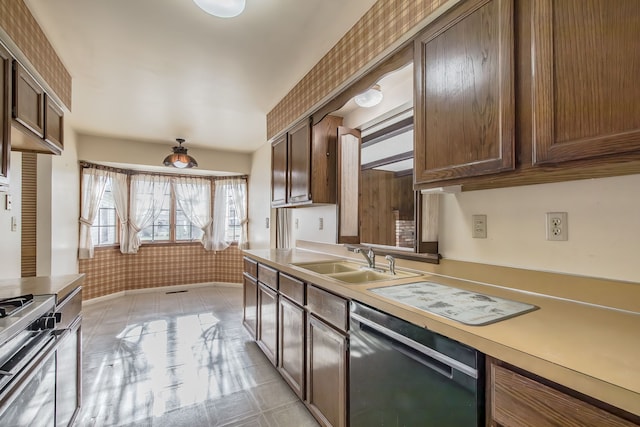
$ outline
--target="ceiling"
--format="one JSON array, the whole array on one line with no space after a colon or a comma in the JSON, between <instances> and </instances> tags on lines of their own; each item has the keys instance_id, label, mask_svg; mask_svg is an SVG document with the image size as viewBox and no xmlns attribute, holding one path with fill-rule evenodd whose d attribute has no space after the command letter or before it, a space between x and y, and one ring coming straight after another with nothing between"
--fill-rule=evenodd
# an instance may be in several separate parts
<instances>
[{"instance_id":1,"label":"ceiling","mask_svg":"<svg viewBox=\"0 0 640 427\"><path fill-rule=\"evenodd\" d=\"M368 0L248 0L244 13L232 19L216 18L202 11L190 0L24 0L73 77L72 111L67 120L76 131L80 133L172 144L177 136L187 139L186 145L251 153L266 142L266 115L376 1Z\"/></svg>"}]
</instances>

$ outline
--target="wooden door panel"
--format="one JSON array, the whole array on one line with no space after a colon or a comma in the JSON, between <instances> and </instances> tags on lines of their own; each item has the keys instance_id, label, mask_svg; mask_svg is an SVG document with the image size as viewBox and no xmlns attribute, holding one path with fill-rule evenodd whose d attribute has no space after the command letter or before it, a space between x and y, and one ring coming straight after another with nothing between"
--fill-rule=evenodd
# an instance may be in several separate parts
<instances>
[{"instance_id":1,"label":"wooden door panel","mask_svg":"<svg viewBox=\"0 0 640 427\"><path fill-rule=\"evenodd\" d=\"M9 185L10 149L10 113L11 109L10 105L11 81L11 63L12 59L8 51L0 45L0 189Z\"/></svg>"},{"instance_id":2,"label":"wooden door panel","mask_svg":"<svg viewBox=\"0 0 640 427\"><path fill-rule=\"evenodd\" d=\"M289 188L288 195L288 203L298 203L310 201L312 197L311 192L311 133L310 122L305 120L290 131L288 137L288 151L289 167L288 184Z\"/></svg>"},{"instance_id":3,"label":"wooden door panel","mask_svg":"<svg viewBox=\"0 0 640 427\"><path fill-rule=\"evenodd\" d=\"M414 179L417 184L456 178L494 173L514 169L513 46L513 0L478 1L466 2L450 15L434 25L415 41L416 92L418 96L417 100L415 122L415 166Z\"/></svg>"},{"instance_id":4,"label":"wooden door panel","mask_svg":"<svg viewBox=\"0 0 640 427\"><path fill-rule=\"evenodd\" d=\"M279 342L278 352L279 356L278 368L282 375L292 388L295 393L303 400L305 397L305 312L303 308L281 296L279 299Z\"/></svg>"},{"instance_id":5,"label":"wooden door panel","mask_svg":"<svg viewBox=\"0 0 640 427\"><path fill-rule=\"evenodd\" d=\"M272 143L272 206L281 206L287 204L287 137L286 133Z\"/></svg>"},{"instance_id":6,"label":"wooden door panel","mask_svg":"<svg viewBox=\"0 0 640 427\"><path fill-rule=\"evenodd\" d=\"M277 364L277 320L278 298L277 293L264 284L258 282L258 322L257 343L274 366Z\"/></svg>"},{"instance_id":7,"label":"wooden door panel","mask_svg":"<svg viewBox=\"0 0 640 427\"><path fill-rule=\"evenodd\" d=\"M250 334L253 339L256 339L257 325L257 283L255 279L251 277L245 272L243 276L243 324Z\"/></svg>"},{"instance_id":8,"label":"wooden door panel","mask_svg":"<svg viewBox=\"0 0 640 427\"><path fill-rule=\"evenodd\" d=\"M14 61L13 105L14 109L13 115L16 121L20 123L41 138L44 136L44 91L19 63Z\"/></svg>"},{"instance_id":9,"label":"wooden door panel","mask_svg":"<svg viewBox=\"0 0 640 427\"><path fill-rule=\"evenodd\" d=\"M61 152L63 148L64 138L64 111L48 96L46 96L44 129L44 137L46 142L53 146L52 149Z\"/></svg>"},{"instance_id":10,"label":"wooden door panel","mask_svg":"<svg viewBox=\"0 0 640 427\"><path fill-rule=\"evenodd\" d=\"M561 1L537 0L532 2L531 35L531 47L533 109L531 118L534 145L533 160L535 164L541 164L591 158L599 156L640 150L640 87L637 83L640 67L640 2L633 0L565 0Z\"/></svg>"}]
</instances>

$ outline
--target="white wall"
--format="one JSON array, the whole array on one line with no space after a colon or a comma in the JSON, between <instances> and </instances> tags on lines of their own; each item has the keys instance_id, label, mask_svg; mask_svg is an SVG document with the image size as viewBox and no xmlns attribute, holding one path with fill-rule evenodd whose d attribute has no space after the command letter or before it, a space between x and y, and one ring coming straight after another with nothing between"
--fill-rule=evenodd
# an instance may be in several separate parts
<instances>
[{"instance_id":1,"label":"white wall","mask_svg":"<svg viewBox=\"0 0 640 427\"><path fill-rule=\"evenodd\" d=\"M265 249L275 246L275 215L273 211L270 207L271 199L271 145L266 142L263 146L254 152L251 158L251 166L250 175L248 181L248 192L249 196L248 211L249 224L248 222L249 245L251 249ZM269 228L266 227L266 219L269 218Z\"/></svg>"},{"instance_id":2,"label":"white wall","mask_svg":"<svg viewBox=\"0 0 640 427\"><path fill-rule=\"evenodd\" d=\"M10 163L10 189L9 193L0 192L0 279L16 278L21 276L21 195L22 155L18 152L11 152ZM10 211L5 209L5 194L10 194L12 198L12 207ZM11 217L15 217L17 224L17 231L11 231Z\"/></svg>"},{"instance_id":3,"label":"white wall","mask_svg":"<svg viewBox=\"0 0 640 427\"><path fill-rule=\"evenodd\" d=\"M640 282L640 270L638 266L640 251L640 198L637 193L640 186L640 175L627 176L469 192L443 195L441 202L439 240L440 252L445 258L541 270ZM545 212L568 212L568 241L562 242L547 241L545 235ZM471 239L471 214L487 214L488 239Z\"/></svg>"},{"instance_id":4,"label":"white wall","mask_svg":"<svg viewBox=\"0 0 640 427\"><path fill-rule=\"evenodd\" d=\"M36 210L37 214L36 223L36 276L51 276L52 218L52 191L55 181L52 177L52 155L37 154L37 205Z\"/></svg>"},{"instance_id":5,"label":"white wall","mask_svg":"<svg viewBox=\"0 0 640 427\"><path fill-rule=\"evenodd\" d=\"M292 241L303 240L327 243L337 243L337 205L322 206L291 209L292 213L291 220L291 229ZM319 224L321 217L323 224L323 228L321 231Z\"/></svg>"},{"instance_id":6,"label":"white wall","mask_svg":"<svg viewBox=\"0 0 640 427\"><path fill-rule=\"evenodd\" d=\"M114 138L81 134L77 134L77 158L81 160L97 162L122 163L155 167L162 167L162 160L171 153L171 148L178 144L169 141L164 144L131 140L124 138ZM251 170L251 154L214 150L209 150L196 147L192 148L187 142L188 153L198 161L198 169L202 170L238 174L249 174Z\"/></svg>"},{"instance_id":7,"label":"white wall","mask_svg":"<svg viewBox=\"0 0 640 427\"><path fill-rule=\"evenodd\" d=\"M78 272L77 253L79 228L78 223L79 214L80 184L77 150L77 141L76 134L69 126L65 125L65 147L62 155L51 157L51 221L53 225L51 231L51 275L71 274Z\"/></svg>"}]
</instances>

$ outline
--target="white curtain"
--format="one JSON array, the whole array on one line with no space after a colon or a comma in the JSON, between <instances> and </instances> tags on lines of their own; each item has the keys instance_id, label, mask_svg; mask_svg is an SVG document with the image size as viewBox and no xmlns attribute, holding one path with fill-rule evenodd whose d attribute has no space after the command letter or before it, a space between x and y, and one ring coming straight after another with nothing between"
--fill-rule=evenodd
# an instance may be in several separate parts
<instances>
[{"instance_id":1,"label":"white curtain","mask_svg":"<svg viewBox=\"0 0 640 427\"><path fill-rule=\"evenodd\" d=\"M290 209L280 208L276 210L276 248L281 249L287 249L291 248L291 214Z\"/></svg>"},{"instance_id":2,"label":"white curtain","mask_svg":"<svg viewBox=\"0 0 640 427\"><path fill-rule=\"evenodd\" d=\"M113 171L109 171L108 176L111 182L111 189L113 196L116 211L120 224L120 234L119 232L120 249L121 253L127 253L129 239L128 238L128 229L129 229L127 217L128 217L128 197L129 193L128 188L128 182L127 175L125 174Z\"/></svg>"},{"instance_id":3,"label":"white curtain","mask_svg":"<svg viewBox=\"0 0 640 427\"><path fill-rule=\"evenodd\" d=\"M227 181L231 194L235 211L241 226L238 244L240 249L247 249L247 236L247 183L245 179L232 179Z\"/></svg>"},{"instance_id":4,"label":"white curtain","mask_svg":"<svg viewBox=\"0 0 640 427\"><path fill-rule=\"evenodd\" d=\"M165 176L145 175L133 175L131 179L130 209L129 222L128 241L124 253L136 253L141 243L139 232L153 223L160 213L163 207L164 197L170 183L169 178Z\"/></svg>"},{"instance_id":5,"label":"white curtain","mask_svg":"<svg viewBox=\"0 0 640 427\"><path fill-rule=\"evenodd\" d=\"M104 193L107 181L107 171L91 168L83 168L82 173L82 192L80 226L79 251L79 259L89 259L94 257L94 247L91 235L91 228L98 212L99 206Z\"/></svg>"},{"instance_id":6,"label":"white curtain","mask_svg":"<svg viewBox=\"0 0 640 427\"><path fill-rule=\"evenodd\" d=\"M180 207L189 221L203 230L203 235L201 241L205 250L213 250L214 246L212 238L211 199L211 181L206 179L186 177L176 177L173 181L173 187L175 191L177 203Z\"/></svg>"},{"instance_id":7,"label":"white curtain","mask_svg":"<svg viewBox=\"0 0 640 427\"><path fill-rule=\"evenodd\" d=\"M225 183L227 181L216 181L215 184L214 205L213 203L214 209L212 221L212 249L217 251L227 249L230 245L230 243L226 241L226 229L227 223L226 219L227 213L228 187Z\"/></svg>"}]
</instances>

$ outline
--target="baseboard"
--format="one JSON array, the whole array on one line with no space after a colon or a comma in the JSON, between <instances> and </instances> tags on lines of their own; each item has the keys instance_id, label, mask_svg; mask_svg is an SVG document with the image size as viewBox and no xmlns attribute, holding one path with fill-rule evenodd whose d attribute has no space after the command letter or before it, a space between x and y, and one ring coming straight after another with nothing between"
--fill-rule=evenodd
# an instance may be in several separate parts
<instances>
[{"instance_id":1,"label":"baseboard","mask_svg":"<svg viewBox=\"0 0 640 427\"><path fill-rule=\"evenodd\" d=\"M83 300L83 305L90 305L96 303L105 301L119 297L129 295L145 293L164 292L169 291L184 290L194 288L215 286L218 287L229 287L238 288L242 287L242 283L220 282L208 282L204 283L188 284L166 286L127 290L90 299Z\"/></svg>"}]
</instances>

